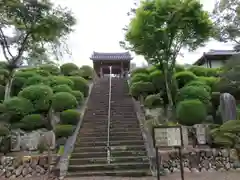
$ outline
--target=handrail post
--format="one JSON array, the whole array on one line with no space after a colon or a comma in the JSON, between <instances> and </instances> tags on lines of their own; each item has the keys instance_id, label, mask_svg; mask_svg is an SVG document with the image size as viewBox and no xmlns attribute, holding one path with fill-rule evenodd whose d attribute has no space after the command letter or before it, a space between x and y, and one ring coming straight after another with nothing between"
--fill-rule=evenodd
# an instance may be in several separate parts
<instances>
[{"instance_id":1,"label":"handrail post","mask_svg":"<svg viewBox=\"0 0 240 180\"><path fill-rule=\"evenodd\" d=\"M108 130L107 135L107 161L109 165L111 161L111 155L110 140L110 131L111 115L111 92L112 94L111 89L111 85L112 87L111 80L112 70L112 66L109 66L109 73L110 71L109 76L109 93L108 106L109 104L108 109L108 127L107 132Z\"/></svg>"}]
</instances>

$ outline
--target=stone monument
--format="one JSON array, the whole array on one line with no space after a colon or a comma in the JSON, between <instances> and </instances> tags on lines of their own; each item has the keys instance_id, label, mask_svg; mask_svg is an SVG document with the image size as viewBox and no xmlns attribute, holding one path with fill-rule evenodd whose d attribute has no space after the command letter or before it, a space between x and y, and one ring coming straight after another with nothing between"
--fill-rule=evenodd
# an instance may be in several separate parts
<instances>
[{"instance_id":1,"label":"stone monument","mask_svg":"<svg viewBox=\"0 0 240 180\"><path fill-rule=\"evenodd\" d=\"M230 120L236 120L237 118L237 111L236 102L235 98L230 94L228 93L224 93L220 95L220 112L223 123Z\"/></svg>"}]
</instances>

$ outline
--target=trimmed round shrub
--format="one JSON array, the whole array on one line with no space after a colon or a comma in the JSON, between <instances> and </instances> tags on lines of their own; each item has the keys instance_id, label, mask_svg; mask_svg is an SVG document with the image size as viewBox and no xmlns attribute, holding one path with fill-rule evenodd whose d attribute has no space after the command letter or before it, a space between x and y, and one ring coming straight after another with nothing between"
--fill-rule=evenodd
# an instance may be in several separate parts
<instances>
[{"instance_id":1,"label":"trimmed round shrub","mask_svg":"<svg viewBox=\"0 0 240 180\"><path fill-rule=\"evenodd\" d=\"M211 92L211 87L209 86L204 82L197 80L193 80L195 81L192 81L185 86L191 86L200 87L204 88L207 92Z\"/></svg>"},{"instance_id":2,"label":"trimmed round shrub","mask_svg":"<svg viewBox=\"0 0 240 180\"><path fill-rule=\"evenodd\" d=\"M56 112L60 112L68 109L72 109L77 108L78 102L77 104L77 99L71 94L67 92L61 92L54 94L52 98L52 107Z\"/></svg>"},{"instance_id":3,"label":"trimmed round shrub","mask_svg":"<svg viewBox=\"0 0 240 180\"><path fill-rule=\"evenodd\" d=\"M17 71L14 76L15 77L21 77L27 79L36 75L38 75L34 72L30 71Z\"/></svg>"},{"instance_id":4,"label":"trimmed round shrub","mask_svg":"<svg viewBox=\"0 0 240 180\"><path fill-rule=\"evenodd\" d=\"M135 75L130 79L130 84L132 84L138 82L150 82L151 81L149 75L147 74L140 73Z\"/></svg>"},{"instance_id":5,"label":"trimmed round shrub","mask_svg":"<svg viewBox=\"0 0 240 180\"><path fill-rule=\"evenodd\" d=\"M66 125L58 124L60 125L56 125L55 130L54 129L56 137L59 138L66 137L66 138L72 135L74 131L74 126L72 125Z\"/></svg>"},{"instance_id":6,"label":"trimmed round shrub","mask_svg":"<svg viewBox=\"0 0 240 180\"><path fill-rule=\"evenodd\" d=\"M181 88L178 95L178 101L180 101L192 99L197 99L201 101L203 103L207 105L209 105L209 104L211 97L210 93L206 91L203 87L190 86L186 86L182 88Z\"/></svg>"},{"instance_id":7,"label":"trimmed round shrub","mask_svg":"<svg viewBox=\"0 0 240 180\"><path fill-rule=\"evenodd\" d=\"M3 104L6 108L7 113L11 116L11 121L18 121L20 117L21 118L25 116L33 112L34 110L33 104L27 99L26 98L18 97L13 97L3 102Z\"/></svg>"},{"instance_id":8,"label":"trimmed round shrub","mask_svg":"<svg viewBox=\"0 0 240 180\"><path fill-rule=\"evenodd\" d=\"M21 129L25 130L26 131L31 131L36 130L42 128L44 128L45 127L43 119L41 115L39 114L31 114L26 116L20 121L20 123L19 124Z\"/></svg>"},{"instance_id":9,"label":"trimmed round shrub","mask_svg":"<svg viewBox=\"0 0 240 180\"><path fill-rule=\"evenodd\" d=\"M0 114L5 113L6 112L6 108L4 104L0 103Z\"/></svg>"},{"instance_id":10,"label":"trimmed round shrub","mask_svg":"<svg viewBox=\"0 0 240 180\"><path fill-rule=\"evenodd\" d=\"M45 111L49 109L51 103L51 99L53 95L53 91L52 90L49 86L45 85L32 85L25 88L20 92L18 96L21 97L25 98L31 101L33 105L35 110L38 111Z\"/></svg>"},{"instance_id":11,"label":"trimmed round shrub","mask_svg":"<svg viewBox=\"0 0 240 180\"><path fill-rule=\"evenodd\" d=\"M59 75L60 74L60 70L57 66L53 65L42 65L38 67L40 68L38 69L43 70L48 72L52 75Z\"/></svg>"},{"instance_id":12,"label":"trimmed round shrub","mask_svg":"<svg viewBox=\"0 0 240 180\"><path fill-rule=\"evenodd\" d=\"M141 96L145 97L150 94L153 94L155 91L155 89L152 83L148 82L139 82L132 84L130 88L130 93L133 97L138 98Z\"/></svg>"},{"instance_id":13,"label":"trimmed round shrub","mask_svg":"<svg viewBox=\"0 0 240 180\"><path fill-rule=\"evenodd\" d=\"M34 85L43 84L47 84L47 82L46 78L43 77L39 75L36 75L27 79L24 86L26 87L27 86Z\"/></svg>"},{"instance_id":14,"label":"trimmed round shrub","mask_svg":"<svg viewBox=\"0 0 240 180\"><path fill-rule=\"evenodd\" d=\"M152 94L154 95L149 95L145 98L144 102L144 106L150 109L158 107L162 105L163 103L163 101L161 97L160 98L160 94Z\"/></svg>"},{"instance_id":15,"label":"trimmed round shrub","mask_svg":"<svg viewBox=\"0 0 240 180\"><path fill-rule=\"evenodd\" d=\"M84 97L87 97L89 92L89 88L87 80L81 77L73 76L68 77L71 79L69 80L72 80L74 84L74 87L71 89L75 90L80 91L83 93Z\"/></svg>"},{"instance_id":16,"label":"trimmed round shrub","mask_svg":"<svg viewBox=\"0 0 240 180\"><path fill-rule=\"evenodd\" d=\"M205 77L211 76L218 77L220 73L220 69L218 68L208 68L197 66L193 66L188 69L188 70L194 73L195 75L200 76L207 76Z\"/></svg>"},{"instance_id":17,"label":"trimmed round shrub","mask_svg":"<svg viewBox=\"0 0 240 180\"><path fill-rule=\"evenodd\" d=\"M164 89L165 88L164 79L162 72L160 70L156 70L152 72L152 74L151 72L149 76L153 84L156 89L156 90L160 91Z\"/></svg>"},{"instance_id":18,"label":"trimmed round shrub","mask_svg":"<svg viewBox=\"0 0 240 180\"><path fill-rule=\"evenodd\" d=\"M195 124L199 124L203 122L206 119L207 115L207 111L205 106L201 101L197 100L186 100L179 102L177 106L176 113L177 119L180 124L188 126L191 126Z\"/></svg>"},{"instance_id":19,"label":"trimmed round shrub","mask_svg":"<svg viewBox=\"0 0 240 180\"><path fill-rule=\"evenodd\" d=\"M84 96L82 92L80 91L71 91L71 94L74 95L77 100L79 105L81 105L82 104L84 100Z\"/></svg>"},{"instance_id":20,"label":"trimmed round shrub","mask_svg":"<svg viewBox=\"0 0 240 180\"><path fill-rule=\"evenodd\" d=\"M85 65L84 65L80 67L79 71L80 77L81 75L84 79L91 80L93 77L94 71L92 67Z\"/></svg>"},{"instance_id":21,"label":"trimmed round shrub","mask_svg":"<svg viewBox=\"0 0 240 180\"><path fill-rule=\"evenodd\" d=\"M22 77L14 77L12 82L11 93L12 96L17 96L19 92L23 89L24 85L27 80L26 78Z\"/></svg>"},{"instance_id":22,"label":"trimmed round shrub","mask_svg":"<svg viewBox=\"0 0 240 180\"><path fill-rule=\"evenodd\" d=\"M5 69L0 69L0 84L5 86L7 83L7 81L9 77L9 71Z\"/></svg>"},{"instance_id":23,"label":"trimmed round shrub","mask_svg":"<svg viewBox=\"0 0 240 180\"><path fill-rule=\"evenodd\" d=\"M5 87L1 85L0 86L0 101L1 103L4 99L5 95Z\"/></svg>"},{"instance_id":24,"label":"trimmed round shrub","mask_svg":"<svg viewBox=\"0 0 240 180\"><path fill-rule=\"evenodd\" d=\"M48 78L49 84L52 88L53 87L59 85L63 85L63 84L67 85L71 88L75 87L74 86L74 82L70 79L68 77L62 76L51 76Z\"/></svg>"},{"instance_id":25,"label":"trimmed round shrub","mask_svg":"<svg viewBox=\"0 0 240 180\"><path fill-rule=\"evenodd\" d=\"M10 130L6 127L5 126L1 126L0 129L0 137L6 136L10 134Z\"/></svg>"},{"instance_id":26,"label":"trimmed round shrub","mask_svg":"<svg viewBox=\"0 0 240 180\"><path fill-rule=\"evenodd\" d=\"M132 77L135 76L135 75L140 73L141 74L149 74L149 72L147 68L137 68L132 71L130 76Z\"/></svg>"},{"instance_id":27,"label":"trimmed round shrub","mask_svg":"<svg viewBox=\"0 0 240 180\"><path fill-rule=\"evenodd\" d=\"M151 66L147 68L148 72L151 73L157 70L158 70L156 66Z\"/></svg>"},{"instance_id":28,"label":"trimmed round shrub","mask_svg":"<svg viewBox=\"0 0 240 180\"><path fill-rule=\"evenodd\" d=\"M0 61L0 68L3 69L7 69L8 67L8 63L5 61Z\"/></svg>"},{"instance_id":29,"label":"trimmed round shrub","mask_svg":"<svg viewBox=\"0 0 240 180\"><path fill-rule=\"evenodd\" d=\"M73 63L66 63L64 64L60 67L60 69L62 74L66 76L72 75L71 74L71 72L79 70L78 66Z\"/></svg>"},{"instance_id":30,"label":"trimmed round shrub","mask_svg":"<svg viewBox=\"0 0 240 180\"><path fill-rule=\"evenodd\" d=\"M200 76L202 77L198 77L198 81L199 80L206 83L206 84L212 88L220 81L220 78L214 77L206 77Z\"/></svg>"},{"instance_id":31,"label":"trimmed round shrub","mask_svg":"<svg viewBox=\"0 0 240 180\"><path fill-rule=\"evenodd\" d=\"M80 118L80 114L81 115L79 111L74 109L70 109L66 110L62 112L61 112L60 116L61 122L63 124L78 125L77 124Z\"/></svg>"},{"instance_id":32,"label":"trimmed round shrub","mask_svg":"<svg viewBox=\"0 0 240 180\"><path fill-rule=\"evenodd\" d=\"M180 72L185 71L185 69L183 65L175 65L175 72Z\"/></svg>"},{"instance_id":33,"label":"trimmed round shrub","mask_svg":"<svg viewBox=\"0 0 240 180\"><path fill-rule=\"evenodd\" d=\"M38 69L34 71L35 73L41 76L45 77L49 77L51 75L48 71L39 69Z\"/></svg>"},{"instance_id":34,"label":"trimmed round shrub","mask_svg":"<svg viewBox=\"0 0 240 180\"><path fill-rule=\"evenodd\" d=\"M72 91L72 90L68 85L64 84L60 85L58 85L53 87L52 89L54 93L63 92L67 92L71 93Z\"/></svg>"},{"instance_id":35,"label":"trimmed round shrub","mask_svg":"<svg viewBox=\"0 0 240 180\"><path fill-rule=\"evenodd\" d=\"M189 71L181 71L183 72L179 72L174 75L178 85L178 88L180 88L184 87L188 82L189 84L189 82L194 80L197 79L196 75Z\"/></svg>"}]
</instances>

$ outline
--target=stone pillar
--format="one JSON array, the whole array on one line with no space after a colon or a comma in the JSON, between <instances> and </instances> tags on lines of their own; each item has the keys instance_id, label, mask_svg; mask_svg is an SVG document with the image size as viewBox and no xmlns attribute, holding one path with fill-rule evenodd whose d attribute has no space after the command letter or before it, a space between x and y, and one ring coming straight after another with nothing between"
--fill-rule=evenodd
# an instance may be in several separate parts
<instances>
[{"instance_id":1,"label":"stone pillar","mask_svg":"<svg viewBox=\"0 0 240 180\"><path fill-rule=\"evenodd\" d=\"M100 78L104 77L103 76L103 70L101 66L100 68Z\"/></svg>"}]
</instances>

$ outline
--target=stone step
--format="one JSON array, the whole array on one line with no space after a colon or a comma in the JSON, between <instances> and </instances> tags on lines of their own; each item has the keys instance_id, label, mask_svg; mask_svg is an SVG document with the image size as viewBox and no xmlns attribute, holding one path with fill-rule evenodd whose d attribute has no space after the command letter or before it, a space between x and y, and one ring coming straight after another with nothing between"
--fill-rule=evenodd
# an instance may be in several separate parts
<instances>
[{"instance_id":1,"label":"stone step","mask_svg":"<svg viewBox=\"0 0 240 180\"><path fill-rule=\"evenodd\" d=\"M110 136L110 141L114 141L125 140L141 140L143 139L142 136ZM90 137L81 137L81 136L78 138L79 142L97 141L105 141L109 138L106 136Z\"/></svg>"},{"instance_id":2,"label":"stone step","mask_svg":"<svg viewBox=\"0 0 240 180\"><path fill-rule=\"evenodd\" d=\"M84 177L91 176L89 177L100 176L111 176L128 177L138 177L151 176L151 174L149 168L145 168L141 169L136 169L128 170L130 169L124 170L119 170L101 171L92 171L78 172L69 172L67 173L67 177Z\"/></svg>"},{"instance_id":3,"label":"stone step","mask_svg":"<svg viewBox=\"0 0 240 180\"><path fill-rule=\"evenodd\" d=\"M107 150L107 146L100 146L92 147L94 146L87 147L83 147L76 145L74 149L74 151L79 153L84 152L106 152ZM124 147L120 146L111 146L111 148L117 151L127 151L125 150L134 151L145 151L145 145L129 145Z\"/></svg>"},{"instance_id":4,"label":"stone step","mask_svg":"<svg viewBox=\"0 0 240 180\"><path fill-rule=\"evenodd\" d=\"M71 158L75 159L82 158L92 158L103 157L107 157L107 150L106 150L102 152L77 152L75 149L74 151L71 155ZM118 150L111 150L111 157L116 157L133 156L144 156L146 155L146 151L145 150L141 150L137 151L138 150L133 151L125 150L126 151L122 150L120 151Z\"/></svg>"},{"instance_id":5,"label":"stone step","mask_svg":"<svg viewBox=\"0 0 240 180\"><path fill-rule=\"evenodd\" d=\"M104 164L108 163L107 159L106 157L102 158L91 158L93 157L89 158L74 159L70 159L69 165L70 164L74 165L83 164L92 164L90 163L97 164ZM111 163L126 162L148 162L148 157L146 156L127 156L123 157L115 157L111 158Z\"/></svg>"},{"instance_id":6,"label":"stone step","mask_svg":"<svg viewBox=\"0 0 240 180\"><path fill-rule=\"evenodd\" d=\"M126 128L118 127L116 128L110 128L111 135L122 133L129 133L129 134L134 132L138 132L140 133L141 131L139 127L135 128L137 127L130 127ZM100 129L97 127L93 127L90 129L85 129L82 127L81 126L80 133L85 134L97 134L101 135L102 134L107 133L107 128L105 129Z\"/></svg>"},{"instance_id":7,"label":"stone step","mask_svg":"<svg viewBox=\"0 0 240 180\"><path fill-rule=\"evenodd\" d=\"M70 172L83 171L97 171L101 170L101 171L118 170L135 169L145 169L149 168L149 163L147 162L141 163L143 162L131 162L133 163L127 162L129 163L122 163L104 164L98 164L80 165L69 165L68 170Z\"/></svg>"},{"instance_id":8,"label":"stone step","mask_svg":"<svg viewBox=\"0 0 240 180\"><path fill-rule=\"evenodd\" d=\"M138 120L128 120L124 119L123 121L115 120L111 120L110 123L116 125L120 125L125 124L130 125L134 125L139 123ZM108 124L108 122L105 118L105 120L90 121L89 119L89 121L87 120L82 123L82 125L92 125L97 126L104 125Z\"/></svg>"},{"instance_id":9,"label":"stone step","mask_svg":"<svg viewBox=\"0 0 240 180\"><path fill-rule=\"evenodd\" d=\"M122 140L120 141L112 141L110 142L110 146L120 146L135 145L142 145L144 144L143 140ZM81 142L77 143L76 141L75 145L80 145L82 147L97 146L107 146L107 141L101 141L97 142Z\"/></svg>"},{"instance_id":10,"label":"stone step","mask_svg":"<svg viewBox=\"0 0 240 180\"><path fill-rule=\"evenodd\" d=\"M112 129L113 127L113 129L122 128L138 128L140 127L139 124L135 123L137 124L127 124L121 123L123 124L110 124L110 128ZM90 125L83 124L82 127L83 128L91 128L94 126L96 127L94 128L103 129L109 128L108 127L107 123L106 125L100 125L96 126L91 124L92 125L88 124Z\"/></svg>"}]
</instances>

